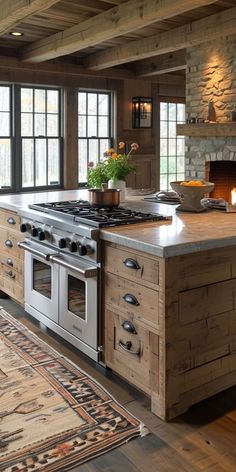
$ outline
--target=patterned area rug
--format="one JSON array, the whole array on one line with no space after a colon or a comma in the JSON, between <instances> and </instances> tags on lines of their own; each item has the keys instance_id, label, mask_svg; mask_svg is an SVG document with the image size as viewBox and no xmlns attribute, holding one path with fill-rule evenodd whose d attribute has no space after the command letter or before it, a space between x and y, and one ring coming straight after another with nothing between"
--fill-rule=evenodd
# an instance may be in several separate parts
<instances>
[{"instance_id":1,"label":"patterned area rug","mask_svg":"<svg viewBox=\"0 0 236 472\"><path fill-rule=\"evenodd\" d=\"M78 465L114 448L136 436L146 434L145 427L112 398L103 388L67 359L51 348L0 307L0 471L9 472L20 472L39 471L43 472L66 471Z\"/></svg>"}]
</instances>

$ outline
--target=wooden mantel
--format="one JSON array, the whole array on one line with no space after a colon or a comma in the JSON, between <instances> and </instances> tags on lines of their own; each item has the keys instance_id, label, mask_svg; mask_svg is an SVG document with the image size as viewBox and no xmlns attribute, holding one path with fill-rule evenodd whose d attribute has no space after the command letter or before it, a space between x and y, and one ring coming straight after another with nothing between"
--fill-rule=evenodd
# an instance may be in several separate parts
<instances>
[{"instance_id":1,"label":"wooden mantel","mask_svg":"<svg viewBox=\"0 0 236 472\"><path fill-rule=\"evenodd\" d=\"M202 137L216 137L225 136L229 137L236 136L236 122L224 122L220 123L211 123L181 124L177 124L177 135L191 136Z\"/></svg>"}]
</instances>

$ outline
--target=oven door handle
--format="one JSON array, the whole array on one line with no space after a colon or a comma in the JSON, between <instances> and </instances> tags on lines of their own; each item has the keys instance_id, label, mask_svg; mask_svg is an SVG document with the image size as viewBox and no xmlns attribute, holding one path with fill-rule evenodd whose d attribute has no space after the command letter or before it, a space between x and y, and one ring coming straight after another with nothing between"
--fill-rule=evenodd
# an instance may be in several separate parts
<instances>
[{"instance_id":1,"label":"oven door handle","mask_svg":"<svg viewBox=\"0 0 236 472\"><path fill-rule=\"evenodd\" d=\"M24 242L19 242L17 243L18 247L19 247L31 253L36 256L38 256L48 261L49 261L51 254L46 253L46 254L36 249L31 247L28 243Z\"/></svg>"},{"instance_id":2,"label":"oven door handle","mask_svg":"<svg viewBox=\"0 0 236 472\"><path fill-rule=\"evenodd\" d=\"M93 267L88 267L84 269L82 268L77 267L63 260L55 255L50 255L49 257L49 261L56 263L61 266L73 271L77 272L87 278L95 277L97 274L97 268L92 266Z\"/></svg>"}]
</instances>

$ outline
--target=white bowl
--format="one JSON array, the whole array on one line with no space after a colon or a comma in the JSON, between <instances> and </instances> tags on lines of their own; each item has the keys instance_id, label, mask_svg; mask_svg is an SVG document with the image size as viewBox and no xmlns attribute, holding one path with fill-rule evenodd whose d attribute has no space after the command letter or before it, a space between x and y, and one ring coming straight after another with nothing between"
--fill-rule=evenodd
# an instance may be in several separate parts
<instances>
[{"instance_id":1,"label":"white bowl","mask_svg":"<svg viewBox=\"0 0 236 472\"><path fill-rule=\"evenodd\" d=\"M191 185L181 185L181 181L175 182L169 182L174 191L176 191L181 198L182 202L175 210L182 211L197 212L201 212L207 210L201 205L201 200L204 196L208 196L208 194L212 191L214 187L214 183L206 182L202 185L195 185L197 186Z\"/></svg>"}]
</instances>

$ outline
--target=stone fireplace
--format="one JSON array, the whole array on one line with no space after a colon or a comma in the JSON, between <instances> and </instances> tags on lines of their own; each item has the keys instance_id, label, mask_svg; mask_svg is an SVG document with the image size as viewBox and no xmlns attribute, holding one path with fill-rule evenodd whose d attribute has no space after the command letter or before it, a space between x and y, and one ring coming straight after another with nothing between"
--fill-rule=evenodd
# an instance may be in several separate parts
<instances>
[{"instance_id":1,"label":"stone fireplace","mask_svg":"<svg viewBox=\"0 0 236 472\"><path fill-rule=\"evenodd\" d=\"M236 62L235 58L236 42L236 35L232 35L216 41L190 48L187 51L186 94L186 106L187 118L202 118L206 119L209 101L213 102L214 107L216 114L216 119L218 123L231 122L232 111L236 110ZM186 174L186 179L191 179L196 178L209 180L215 182L215 191L210 194L216 198L221 198L230 199L230 189L236 186L236 137L221 136L207 137L197 136L197 123L195 137L186 137L186 160L185 164Z\"/></svg>"}]
</instances>

